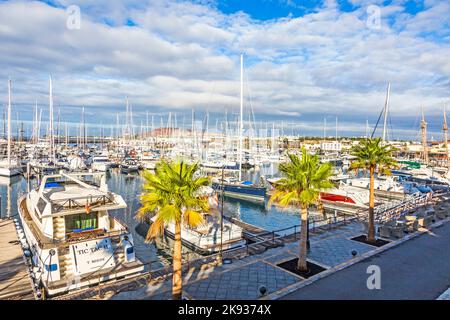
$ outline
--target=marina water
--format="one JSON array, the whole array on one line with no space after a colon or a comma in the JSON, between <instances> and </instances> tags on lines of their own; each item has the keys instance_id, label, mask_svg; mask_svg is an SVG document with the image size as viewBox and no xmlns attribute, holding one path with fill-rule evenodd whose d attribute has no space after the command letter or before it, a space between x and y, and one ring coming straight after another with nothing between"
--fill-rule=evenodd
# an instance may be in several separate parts
<instances>
[{"instance_id":1,"label":"marina water","mask_svg":"<svg viewBox=\"0 0 450 320\"><path fill-rule=\"evenodd\" d=\"M143 224L136 220L135 216L140 207L139 196L141 192L142 178L137 174L123 174L117 169L111 169L106 175L107 184L110 190L121 195L126 202L128 207L126 209L111 211L111 214L117 217L125 223L133 234L135 251L138 257L144 262L152 262L152 268L156 268L161 267L170 263L171 250L168 250L169 246L162 247L158 244L158 248L152 243L145 243L145 235L148 229L148 225ZM225 197L224 208L224 213L226 216L233 217L262 228L266 230L271 231L289 227L300 224L300 218L297 212L291 210L281 209L274 206L268 209L267 202L262 203L252 202ZM1 218L14 217L18 214L17 207L17 200L20 194L26 193L26 180L21 176L17 176L11 179L0 179L1 211ZM277 173L277 167L272 165L269 167L262 167L259 171L251 170L243 172L243 178L248 180L257 181L261 175L272 175Z\"/></svg>"}]
</instances>

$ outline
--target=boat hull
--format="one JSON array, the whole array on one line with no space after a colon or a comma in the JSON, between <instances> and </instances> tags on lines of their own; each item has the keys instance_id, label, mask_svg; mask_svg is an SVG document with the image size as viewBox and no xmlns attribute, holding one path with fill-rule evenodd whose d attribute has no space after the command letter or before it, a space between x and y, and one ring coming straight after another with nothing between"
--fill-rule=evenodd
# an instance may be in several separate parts
<instances>
[{"instance_id":1,"label":"boat hull","mask_svg":"<svg viewBox=\"0 0 450 320\"><path fill-rule=\"evenodd\" d=\"M22 169L18 167L17 168L13 167L0 167L0 176L9 177L11 177L16 176L22 174Z\"/></svg>"},{"instance_id":2,"label":"boat hull","mask_svg":"<svg viewBox=\"0 0 450 320\"><path fill-rule=\"evenodd\" d=\"M245 186L245 185L232 184L225 183L223 186L223 191L225 195L230 197L242 199L247 199L251 200L264 201L266 194L266 188L264 187ZM218 183L213 183L212 185L213 189L217 190L218 192L222 192L222 184Z\"/></svg>"},{"instance_id":3,"label":"boat hull","mask_svg":"<svg viewBox=\"0 0 450 320\"><path fill-rule=\"evenodd\" d=\"M90 286L111 281L115 279L121 279L135 276L144 272L145 267L137 258L132 262L122 263L116 268L102 270L96 277L91 277L89 272L77 276L76 274L61 274L63 270L68 268L62 264L61 255L62 244L42 244L34 234L28 221L32 220L28 211L27 196L23 195L17 201L19 217L23 230L23 234L29 246L33 263L33 270L37 267L40 277L35 272L34 277L40 279L41 284L45 289L49 297L55 296L90 287ZM68 250L72 244L66 243L65 246ZM132 242L132 234L125 234L131 240ZM77 242L78 245L86 243L91 241ZM48 260L50 255L52 255L52 259ZM113 254L116 254L117 246ZM113 260L117 260L116 255ZM102 238L107 239L113 240L111 238ZM50 283L47 279L51 279Z\"/></svg>"}]
</instances>

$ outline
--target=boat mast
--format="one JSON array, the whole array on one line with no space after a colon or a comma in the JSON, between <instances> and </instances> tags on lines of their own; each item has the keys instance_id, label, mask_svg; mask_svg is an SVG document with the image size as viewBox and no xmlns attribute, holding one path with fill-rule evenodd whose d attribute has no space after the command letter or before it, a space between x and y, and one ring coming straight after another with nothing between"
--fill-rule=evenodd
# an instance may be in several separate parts
<instances>
[{"instance_id":1,"label":"boat mast","mask_svg":"<svg viewBox=\"0 0 450 320\"><path fill-rule=\"evenodd\" d=\"M8 164L11 165L11 79L9 79L8 82L8 99L7 118L8 123L7 126L7 154Z\"/></svg>"},{"instance_id":2,"label":"boat mast","mask_svg":"<svg viewBox=\"0 0 450 320\"><path fill-rule=\"evenodd\" d=\"M243 125L243 54L241 54L240 59L240 116L239 137L239 182L242 178L242 145Z\"/></svg>"},{"instance_id":3,"label":"boat mast","mask_svg":"<svg viewBox=\"0 0 450 320\"><path fill-rule=\"evenodd\" d=\"M37 132L37 143L39 143L40 139L41 128L42 116L42 108L40 108L39 113L38 123Z\"/></svg>"},{"instance_id":4,"label":"boat mast","mask_svg":"<svg viewBox=\"0 0 450 320\"><path fill-rule=\"evenodd\" d=\"M446 107L444 104L444 115L443 113L444 121L443 125L444 139L444 145L446 154L445 157L447 164L447 169L450 170L450 162L448 154L449 154L448 141L448 127L446 117Z\"/></svg>"},{"instance_id":5,"label":"boat mast","mask_svg":"<svg viewBox=\"0 0 450 320\"><path fill-rule=\"evenodd\" d=\"M422 137L423 155L423 159L425 164L428 164L429 159L428 158L427 136L427 124L425 120L423 106L422 104L421 108L422 112L421 129Z\"/></svg>"},{"instance_id":6,"label":"boat mast","mask_svg":"<svg viewBox=\"0 0 450 320\"><path fill-rule=\"evenodd\" d=\"M38 143L38 111L37 100L36 98L35 104L34 117L33 132L33 136L32 143Z\"/></svg>"},{"instance_id":7,"label":"boat mast","mask_svg":"<svg viewBox=\"0 0 450 320\"><path fill-rule=\"evenodd\" d=\"M366 129L365 138L368 139L369 137L369 123L367 118L366 121Z\"/></svg>"},{"instance_id":8,"label":"boat mast","mask_svg":"<svg viewBox=\"0 0 450 320\"><path fill-rule=\"evenodd\" d=\"M338 139L338 118L336 115L336 139L335 137L337 143Z\"/></svg>"},{"instance_id":9,"label":"boat mast","mask_svg":"<svg viewBox=\"0 0 450 320\"><path fill-rule=\"evenodd\" d=\"M53 102L52 83L52 78L50 75L49 80L49 107L50 119L49 127L50 147L50 152L51 160L54 161L55 157L54 143L53 130Z\"/></svg>"},{"instance_id":10,"label":"boat mast","mask_svg":"<svg viewBox=\"0 0 450 320\"><path fill-rule=\"evenodd\" d=\"M384 111L384 124L383 128L382 141L385 142L386 140L387 122L388 110L389 106L390 92L390 86L391 88L390 81L388 84L386 96Z\"/></svg>"}]
</instances>

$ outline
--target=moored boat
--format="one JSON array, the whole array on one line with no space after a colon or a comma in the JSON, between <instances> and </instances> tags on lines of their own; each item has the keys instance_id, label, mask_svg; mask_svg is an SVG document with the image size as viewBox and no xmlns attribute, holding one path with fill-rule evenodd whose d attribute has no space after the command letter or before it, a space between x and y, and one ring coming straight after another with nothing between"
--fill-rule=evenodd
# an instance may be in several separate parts
<instances>
[{"instance_id":1,"label":"moored boat","mask_svg":"<svg viewBox=\"0 0 450 320\"><path fill-rule=\"evenodd\" d=\"M18 209L25 236L29 245L32 256L34 276L50 296L78 289L114 279L135 275L143 271L144 267L135 255L132 236L125 225L116 218L109 215L109 211L126 208L126 204L121 196L108 191L106 181L102 178L99 187L87 178L96 174L67 174L61 173L56 175L44 176L38 188L18 198Z\"/></svg>"}]
</instances>

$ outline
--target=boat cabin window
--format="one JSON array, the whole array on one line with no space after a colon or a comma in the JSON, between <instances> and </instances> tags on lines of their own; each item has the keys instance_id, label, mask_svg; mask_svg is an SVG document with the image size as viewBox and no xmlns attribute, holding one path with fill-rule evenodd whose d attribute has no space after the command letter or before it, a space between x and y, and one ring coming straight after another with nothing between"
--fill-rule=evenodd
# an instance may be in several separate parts
<instances>
[{"instance_id":1,"label":"boat cabin window","mask_svg":"<svg viewBox=\"0 0 450 320\"><path fill-rule=\"evenodd\" d=\"M97 213L92 213L88 214L84 213L66 216L65 217L66 233L73 233L97 229L98 227L98 218Z\"/></svg>"},{"instance_id":2,"label":"boat cabin window","mask_svg":"<svg viewBox=\"0 0 450 320\"><path fill-rule=\"evenodd\" d=\"M37 203L37 208L38 208L40 213L42 214L44 210L47 203L46 202L46 201L41 198L40 197Z\"/></svg>"}]
</instances>

